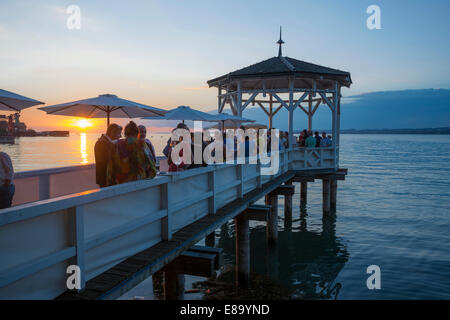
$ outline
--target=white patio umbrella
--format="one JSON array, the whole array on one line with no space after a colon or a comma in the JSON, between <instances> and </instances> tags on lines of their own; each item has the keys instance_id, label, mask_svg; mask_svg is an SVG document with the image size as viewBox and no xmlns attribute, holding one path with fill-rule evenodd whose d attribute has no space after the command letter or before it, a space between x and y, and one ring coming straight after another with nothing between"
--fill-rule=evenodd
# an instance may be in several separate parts
<instances>
[{"instance_id":1,"label":"white patio umbrella","mask_svg":"<svg viewBox=\"0 0 450 320\"><path fill-rule=\"evenodd\" d=\"M187 106L180 106L176 108L171 110L170 110L162 117L143 117L143 119L150 120L182 120L184 123L184 120L197 121L218 121L219 119L218 117L214 117L214 115L193 109Z\"/></svg>"},{"instance_id":2,"label":"white patio umbrella","mask_svg":"<svg viewBox=\"0 0 450 320\"><path fill-rule=\"evenodd\" d=\"M27 108L44 103L33 99L22 96L6 90L0 89L0 110L9 111L14 111L19 112L24 109Z\"/></svg>"},{"instance_id":3,"label":"white patio umbrella","mask_svg":"<svg viewBox=\"0 0 450 320\"><path fill-rule=\"evenodd\" d=\"M90 118L107 118L107 124L109 127L110 118L138 118L148 116L161 117L168 111L120 98L112 94L103 94L96 97L50 106L42 107L38 109L45 111L48 114L70 116Z\"/></svg>"},{"instance_id":4,"label":"white patio umbrella","mask_svg":"<svg viewBox=\"0 0 450 320\"><path fill-rule=\"evenodd\" d=\"M246 124L238 124L235 122L225 122L223 129L236 129L242 126L246 129L251 129L249 128L256 129L267 129L267 127L266 125L254 122ZM204 128L206 129L210 129L215 128L220 129L218 124L217 124L206 127Z\"/></svg>"},{"instance_id":5,"label":"white patio umbrella","mask_svg":"<svg viewBox=\"0 0 450 320\"><path fill-rule=\"evenodd\" d=\"M226 128L237 128L241 126L243 122L255 122L255 120L245 118L228 114L226 113L220 113L220 114L213 115L219 119L218 123L220 121L222 130Z\"/></svg>"}]
</instances>

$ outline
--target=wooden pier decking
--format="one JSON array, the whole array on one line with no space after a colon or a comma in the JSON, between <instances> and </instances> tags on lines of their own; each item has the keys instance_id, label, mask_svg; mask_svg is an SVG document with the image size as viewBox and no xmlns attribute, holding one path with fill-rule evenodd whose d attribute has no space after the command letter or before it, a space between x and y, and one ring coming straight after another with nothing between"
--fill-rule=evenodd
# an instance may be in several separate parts
<instances>
[{"instance_id":1,"label":"wooden pier decking","mask_svg":"<svg viewBox=\"0 0 450 320\"><path fill-rule=\"evenodd\" d=\"M331 206L333 195L333 182L345 178L345 171L335 168L332 148L324 148L316 151L302 148L294 148L280 151L277 173L269 175L263 175L261 164L222 164L189 170L173 174L162 174L151 180L143 180L101 189L93 189L76 193L71 190L57 187L69 179L84 179L89 188L95 167L91 166L39 171L36 176L29 172L16 182L25 188L37 186L30 200L38 196L44 200L25 203L3 210L0 215L0 243L15 241L14 250L2 251L0 267L0 297L54 299L112 299L119 296L149 276L162 269L169 270L173 261L182 254L183 259L189 259L186 252L205 236L205 245L214 245L214 230L231 219L236 219L237 228L242 236L237 238L237 246L240 250L239 269L242 275L240 283L245 284L250 263L245 255L248 244L248 220L267 221L267 241L277 243L278 206L276 199L280 196L285 197L285 217L292 211L293 182L301 183L301 197L306 196L304 185L319 178L331 186L327 197ZM80 292L67 292L67 266L76 264L82 272ZM266 196L272 199L268 206L254 205L256 201ZM64 192L62 196L48 199L56 192ZM29 291L30 284L40 289ZM316 155L324 156L323 160L317 161ZM207 262L208 253L200 257ZM167 270L166 274L177 274Z\"/></svg>"},{"instance_id":2,"label":"wooden pier decking","mask_svg":"<svg viewBox=\"0 0 450 320\"><path fill-rule=\"evenodd\" d=\"M86 282L86 289L79 293L68 291L57 299L114 299L120 296L139 283L144 280L174 259L180 254L194 245L207 235L213 232L222 225L236 216L243 211L251 204L280 186L281 184L295 176L294 172L288 172L245 195L242 199L238 199L220 209L213 215L208 215L193 223L174 233L171 240L162 242L129 258L102 274Z\"/></svg>"},{"instance_id":3,"label":"wooden pier decking","mask_svg":"<svg viewBox=\"0 0 450 320\"><path fill-rule=\"evenodd\" d=\"M267 195L272 194L292 196L294 185L282 185L291 181L310 181L314 179L333 179L344 180L347 172L345 168L334 172L327 170L317 170L308 173L289 171L246 194L243 198L237 199L220 209L214 214L208 215L174 233L171 240L161 242L148 249L144 250L120 263L102 274L86 282L86 288L80 292L69 290L56 299L64 300L116 299L168 264L202 239L206 237L228 221L236 217L250 207L252 213L252 204ZM261 220L261 218L250 214L247 219L254 220ZM279 224L275 221L275 228Z\"/></svg>"}]
</instances>

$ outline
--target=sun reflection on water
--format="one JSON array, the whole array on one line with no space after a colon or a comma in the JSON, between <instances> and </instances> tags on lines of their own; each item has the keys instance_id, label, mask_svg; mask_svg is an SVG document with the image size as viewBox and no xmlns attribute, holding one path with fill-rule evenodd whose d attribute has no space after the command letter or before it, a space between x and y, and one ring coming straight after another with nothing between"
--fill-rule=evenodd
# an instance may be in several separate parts
<instances>
[{"instance_id":1,"label":"sun reflection on water","mask_svg":"<svg viewBox=\"0 0 450 320\"><path fill-rule=\"evenodd\" d=\"M80 136L80 146L81 160L82 158L81 164L88 164L87 144L87 140L86 133L81 133Z\"/></svg>"}]
</instances>

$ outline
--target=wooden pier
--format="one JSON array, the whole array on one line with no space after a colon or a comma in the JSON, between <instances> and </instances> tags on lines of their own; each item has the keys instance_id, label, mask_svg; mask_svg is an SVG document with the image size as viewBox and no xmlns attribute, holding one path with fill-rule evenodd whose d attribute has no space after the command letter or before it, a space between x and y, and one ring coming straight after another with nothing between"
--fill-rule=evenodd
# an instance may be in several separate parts
<instances>
[{"instance_id":1,"label":"wooden pier","mask_svg":"<svg viewBox=\"0 0 450 320\"><path fill-rule=\"evenodd\" d=\"M269 244L276 245L278 229L278 213L276 204L279 194L286 199L291 198L295 192L295 187L292 182L303 178L303 174L298 175L294 172L290 171L265 184L261 187L253 190L240 199L237 199L219 210L213 215L206 216L174 233L171 240L162 242L127 259L98 276L86 282L86 288L81 292L67 291L56 299L70 300L77 299L116 299L159 270L164 270L164 286L166 299L181 299L184 291L184 280L180 280L185 274L198 276L211 277L213 268L217 270L220 253L216 248L200 248L194 245L201 240L214 234L215 230L233 218L235 222L236 238L236 271L238 284L242 286L249 286L250 261L249 220L267 221L267 240ZM321 179L326 182L340 180L344 180L347 170L336 173L327 173L319 171L315 174L308 176L309 181L316 179ZM257 201L267 195L271 196L271 206L252 205ZM204 253L211 250L216 252L208 257L190 254L186 257L185 252L191 253L196 250ZM292 203L285 214L292 216ZM216 261L214 267L211 261ZM331 196L328 191L327 196Z\"/></svg>"},{"instance_id":2,"label":"wooden pier","mask_svg":"<svg viewBox=\"0 0 450 320\"><path fill-rule=\"evenodd\" d=\"M95 165L42 170L17 174L15 179L16 191L12 208L0 210L0 299L115 299L157 271L164 271L166 299L182 298L184 274L197 272L207 276L217 264L219 253L208 247L214 245L214 230L234 218L236 229L236 270L238 285L249 285L249 273L251 262L249 258L249 220L266 221L266 240L276 251L278 235L278 197L284 197L285 224L289 227L292 220L292 199L296 182L300 189L300 206L304 208L308 197L308 183L322 179L323 215L331 215L336 208L337 198L337 181L345 179L348 170L339 168L341 87L349 87L352 83L350 73L282 56L280 33L278 57L274 57L208 81L208 86L218 88L218 111L222 112L228 104L234 115L241 116L248 105L258 105L268 116L271 130L273 117L282 107L288 111L288 142L285 148L272 147L271 161L270 165L244 163L220 164L173 173L163 173L151 180L141 180L100 189L95 186ZM300 110L308 116L308 130L312 130L312 118L320 104L330 110L332 141L324 145L308 148L297 146L293 133L294 111ZM67 268L70 264L78 266L81 274L79 290L67 290ZM203 237L207 246L202 248L194 247ZM264 206L254 204L261 198L267 199Z\"/></svg>"}]
</instances>

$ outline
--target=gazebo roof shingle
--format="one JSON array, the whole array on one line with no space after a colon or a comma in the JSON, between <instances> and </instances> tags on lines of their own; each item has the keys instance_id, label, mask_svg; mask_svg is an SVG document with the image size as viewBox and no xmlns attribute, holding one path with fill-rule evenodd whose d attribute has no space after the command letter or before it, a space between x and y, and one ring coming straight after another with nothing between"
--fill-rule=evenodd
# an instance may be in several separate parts
<instances>
[{"instance_id":1,"label":"gazebo roof shingle","mask_svg":"<svg viewBox=\"0 0 450 320\"><path fill-rule=\"evenodd\" d=\"M229 80L243 78L260 78L282 76L307 76L305 75L322 76L326 79L338 80L343 85L348 86L352 83L350 73L343 71L322 66L287 57L280 56L282 57L273 57L241 69L229 73L220 77L215 78L208 81L207 82L210 87L215 85L225 80Z\"/></svg>"}]
</instances>

